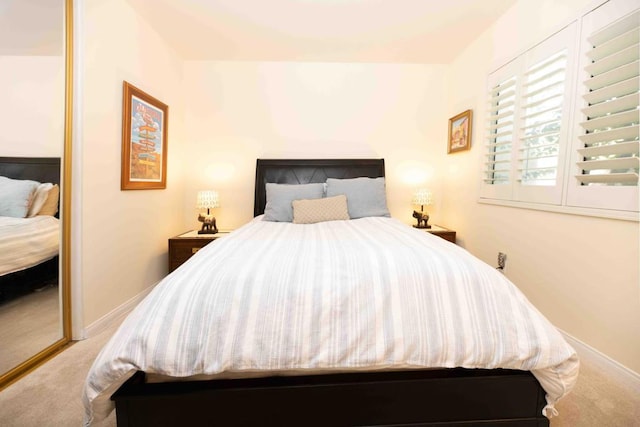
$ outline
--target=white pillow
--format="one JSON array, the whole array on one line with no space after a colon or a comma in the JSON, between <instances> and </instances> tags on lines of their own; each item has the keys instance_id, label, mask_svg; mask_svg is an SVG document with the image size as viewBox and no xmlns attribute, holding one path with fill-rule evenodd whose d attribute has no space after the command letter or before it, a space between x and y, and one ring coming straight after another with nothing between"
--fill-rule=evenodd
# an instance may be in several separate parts
<instances>
[{"instance_id":1,"label":"white pillow","mask_svg":"<svg viewBox=\"0 0 640 427\"><path fill-rule=\"evenodd\" d=\"M11 179L0 175L0 216L20 218L26 217L28 211L32 201L33 194L39 184L38 182L29 180L19 180Z\"/></svg>"},{"instance_id":2,"label":"white pillow","mask_svg":"<svg viewBox=\"0 0 640 427\"><path fill-rule=\"evenodd\" d=\"M37 215L47 199L48 195L50 191L53 187L53 183L40 183L34 193L32 202L27 214L27 217L33 217Z\"/></svg>"}]
</instances>

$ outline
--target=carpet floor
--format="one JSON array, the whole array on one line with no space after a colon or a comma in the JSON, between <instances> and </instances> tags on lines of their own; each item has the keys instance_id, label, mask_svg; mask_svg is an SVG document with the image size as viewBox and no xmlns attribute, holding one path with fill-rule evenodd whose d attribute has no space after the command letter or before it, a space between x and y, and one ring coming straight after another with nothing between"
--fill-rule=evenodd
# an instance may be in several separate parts
<instances>
[{"instance_id":1,"label":"carpet floor","mask_svg":"<svg viewBox=\"0 0 640 427\"><path fill-rule=\"evenodd\" d=\"M0 372L5 372L32 356L42 349L47 347L61 338L63 334L60 319L58 286L47 286L38 291L27 294L0 305L0 352Z\"/></svg>"}]
</instances>

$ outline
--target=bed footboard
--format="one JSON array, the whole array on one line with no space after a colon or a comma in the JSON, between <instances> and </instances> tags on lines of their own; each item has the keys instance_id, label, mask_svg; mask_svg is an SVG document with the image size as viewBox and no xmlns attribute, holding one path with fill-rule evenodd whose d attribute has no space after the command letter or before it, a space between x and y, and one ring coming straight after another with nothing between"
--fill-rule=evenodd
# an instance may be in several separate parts
<instances>
[{"instance_id":1,"label":"bed footboard","mask_svg":"<svg viewBox=\"0 0 640 427\"><path fill-rule=\"evenodd\" d=\"M116 405L118 426L231 426L325 427L368 426L468 426L480 423L484 425L541 427L549 425L549 421L541 414L545 403L544 392L533 375L526 371L446 369L434 370L340 374L231 380L198 381L145 384L145 374L139 371L112 396Z\"/></svg>"}]
</instances>

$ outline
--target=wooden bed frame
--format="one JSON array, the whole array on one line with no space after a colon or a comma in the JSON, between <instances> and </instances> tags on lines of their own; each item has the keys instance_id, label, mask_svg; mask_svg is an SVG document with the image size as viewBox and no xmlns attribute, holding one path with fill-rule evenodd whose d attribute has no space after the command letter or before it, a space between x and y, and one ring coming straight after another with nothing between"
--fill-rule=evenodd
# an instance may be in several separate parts
<instances>
[{"instance_id":1,"label":"wooden bed frame","mask_svg":"<svg viewBox=\"0 0 640 427\"><path fill-rule=\"evenodd\" d=\"M54 258L27 269L5 275L0 277L0 303L6 302L18 296L31 292L44 284L57 284L59 272L59 257L55 256ZM0 157L0 175L14 179L27 179L45 183L60 184L61 164L59 157Z\"/></svg>"},{"instance_id":2,"label":"wooden bed frame","mask_svg":"<svg viewBox=\"0 0 640 427\"><path fill-rule=\"evenodd\" d=\"M384 372L369 372L248 379L147 383L143 372L137 372L111 397L116 405L118 426L238 426L319 427L375 426L401 427L436 426L549 426L549 420L541 414L545 404L545 393L533 375L526 371L495 369L491 370L455 368ZM265 182L296 184L323 182L328 178L377 177L384 176L384 159L266 160L258 159L257 164L254 215L263 213L266 200Z\"/></svg>"}]
</instances>

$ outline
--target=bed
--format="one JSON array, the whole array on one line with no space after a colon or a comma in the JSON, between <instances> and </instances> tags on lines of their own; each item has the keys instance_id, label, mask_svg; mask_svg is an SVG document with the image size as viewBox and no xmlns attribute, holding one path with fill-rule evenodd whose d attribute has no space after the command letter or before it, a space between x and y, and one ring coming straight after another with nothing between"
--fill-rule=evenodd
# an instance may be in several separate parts
<instances>
[{"instance_id":1,"label":"bed","mask_svg":"<svg viewBox=\"0 0 640 427\"><path fill-rule=\"evenodd\" d=\"M308 224L264 221L272 209L267 202L270 185L322 183L328 199L335 178L340 183L363 177L376 181L384 177L384 161L380 159L297 160L257 160L254 221L206 246L170 275L130 314L93 363L84 388L85 426L107 415L115 405L118 425L327 426L465 426L478 424L509 426L548 426L554 403L569 392L576 380L579 363L574 351L554 328L505 277L458 246L383 215ZM357 199L360 194L350 193L344 199Z\"/></svg>"},{"instance_id":2,"label":"bed","mask_svg":"<svg viewBox=\"0 0 640 427\"><path fill-rule=\"evenodd\" d=\"M30 218L17 218L6 216L0 216L0 302L7 301L46 285L56 285L58 280L59 228L58 213L50 215L37 215ZM16 180L28 180L55 185L60 184L60 158L12 157L0 157L0 176Z\"/></svg>"}]
</instances>

